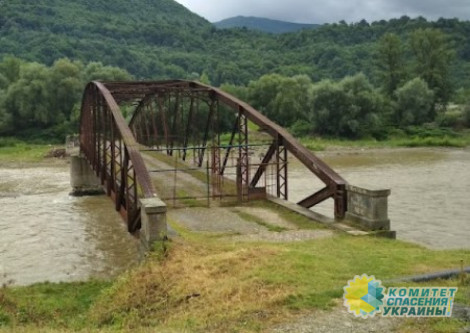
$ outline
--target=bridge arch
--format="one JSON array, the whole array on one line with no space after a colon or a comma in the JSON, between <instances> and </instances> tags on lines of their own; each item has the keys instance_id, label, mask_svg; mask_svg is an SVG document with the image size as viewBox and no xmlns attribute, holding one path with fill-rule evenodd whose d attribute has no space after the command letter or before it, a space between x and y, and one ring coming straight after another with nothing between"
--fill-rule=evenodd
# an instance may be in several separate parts
<instances>
[{"instance_id":1,"label":"bridge arch","mask_svg":"<svg viewBox=\"0 0 470 333\"><path fill-rule=\"evenodd\" d=\"M144 162L139 152L138 144L129 128L115 99L104 83L95 81L90 83L86 86L82 101L80 121L80 149L101 181L107 194L113 198L116 210L120 212L127 223L129 232L135 232L140 226L140 216L139 197L147 198L156 197L156 192L148 173Z\"/></svg>"},{"instance_id":2,"label":"bridge arch","mask_svg":"<svg viewBox=\"0 0 470 333\"><path fill-rule=\"evenodd\" d=\"M116 207L128 221L129 231L134 231L140 227L138 197L151 197L157 195L140 152L143 146L157 149L171 155L177 150L184 161L191 146L197 146L199 167L203 165L205 149L213 149L211 164L215 166L211 171L223 177L228 157L233 150L237 150L238 172L237 183L242 197L248 197L251 189L256 187L271 160L276 162L276 188L273 195L288 200L288 188L287 159L288 153L297 159L325 185L297 204L309 208L330 198L334 199L334 213L336 218L343 218L346 211L346 181L325 163L297 141L291 134L246 103L217 88L197 82L181 80L163 81L122 82L92 82L87 85L83 98L80 133L81 149L102 182L107 192L116 201ZM251 123L268 138L268 149L264 152L262 161L252 170L249 153L250 142L249 129ZM122 114L122 109L131 110L131 117L128 126ZM225 134L226 143L222 145L221 138Z\"/></svg>"}]
</instances>

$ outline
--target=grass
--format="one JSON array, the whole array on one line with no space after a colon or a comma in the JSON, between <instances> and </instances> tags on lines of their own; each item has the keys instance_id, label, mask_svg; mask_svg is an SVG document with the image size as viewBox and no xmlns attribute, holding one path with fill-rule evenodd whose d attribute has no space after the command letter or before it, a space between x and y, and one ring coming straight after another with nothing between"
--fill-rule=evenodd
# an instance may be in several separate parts
<instances>
[{"instance_id":1,"label":"grass","mask_svg":"<svg viewBox=\"0 0 470 333\"><path fill-rule=\"evenodd\" d=\"M5 326L17 327L30 326L46 326L56 329L64 328L77 329L84 328L87 324L87 312L92 303L96 300L102 290L110 286L110 282L94 281L89 282L67 283L54 284L48 283L38 284L27 287L3 288L0 291L0 327Z\"/></svg>"},{"instance_id":2,"label":"grass","mask_svg":"<svg viewBox=\"0 0 470 333\"><path fill-rule=\"evenodd\" d=\"M464 321L453 318L416 318L412 319L407 319L404 324L401 325L399 333L427 333L431 332L438 333L455 333L460 331L468 325Z\"/></svg>"},{"instance_id":3,"label":"grass","mask_svg":"<svg viewBox=\"0 0 470 333\"><path fill-rule=\"evenodd\" d=\"M460 304L464 304L470 306L470 276L464 275L466 276L462 280L458 277L450 279L442 279L429 281L421 283L395 283L394 286L401 287L399 286L410 287L423 287L430 286L453 287L457 287L459 288L455 298L455 302Z\"/></svg>"},{"instance_id":4,"label":"grass","mask_svg":"<svg viewBox=\"0 0 470 333\"><path fill-rule=\"evenodd\" d=\"M19 143L12 146L0 146L0 162L38 162L44 159L44 157L48 151L52 148L50 145L31 145L24 143Z\"/></svg>"},{"instance_id":5,"label":"grass","mask_svg":"<svg viewBox=\"0 0 470 333\"><path fill-rule=\"evenodd\" d=\"M382 239L353 237L345 235L310 241L276 244L261 242L239 243L198 233L193 233L176 226L182 237L167 243L165 255L160 252L153 252L141 266L122 276L112 283L91 282L80 284L40 285L2 290L3 311L0 316L8 327L22 327L32 325L49 329L134 330L151 328L155 331L198 332L257 332L315 309L327 309L338 303L337 299L342 297L343 287L355 275L367 273L383 281L402 276L458 267L461 259L468 261L470 254L469 250L436 251L404 242ZM443 324L443 319L423 324L430 331L439 332L439 327L457 326L462 323ZM446 285L452 281L433 281L431 285ZM459 297L466 297L463 291Z\"/></svg>"},{"instance_id":6,"label":"grass","mask_svg":"<svg viewBox=\"0 0 470 333\"><path fill-rule=\"evenodd\" d=\"M424 131L411 132L414 134L404 134L392 136L387 139L383 140L368 139L350 140L334 139L310 137L303 137L299 139L302 144L309 149L315 151L322 151L327 149L336 148L384 148L407 147L452 147L461 148L470 146L470 131L457 133L448 131L439 132L435 133L431 131Z\"/></svg>"}]
</instances>

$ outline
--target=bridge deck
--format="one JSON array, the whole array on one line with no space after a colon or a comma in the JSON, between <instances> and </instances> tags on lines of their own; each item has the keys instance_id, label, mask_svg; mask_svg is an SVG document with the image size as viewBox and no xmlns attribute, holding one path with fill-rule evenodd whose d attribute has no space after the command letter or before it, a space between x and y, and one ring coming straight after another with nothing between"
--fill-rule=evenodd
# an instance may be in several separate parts
<instances>
[{"instance_id":1,"label":"bridge deck","mask_svg":"<svg viewBox=\"0 0 470 333\"><path fill-rule=\"evenodd\" d=\"M218 234L234 241L296 241L334 236L334 232L326 229L321 225L291 212L266 200L262 200L250 203L237 203L235 196L207 198L207 185L204 180L206 176L204 169L185 172L181 163L175 177L175 168L172 157L154 153L143 153L143 158L155 186L158 192L167 204L169 209L167 217L170 223L180 226L192 231ZM173 185L176 179L176 186Z\"/></svg>"}]
</instances>

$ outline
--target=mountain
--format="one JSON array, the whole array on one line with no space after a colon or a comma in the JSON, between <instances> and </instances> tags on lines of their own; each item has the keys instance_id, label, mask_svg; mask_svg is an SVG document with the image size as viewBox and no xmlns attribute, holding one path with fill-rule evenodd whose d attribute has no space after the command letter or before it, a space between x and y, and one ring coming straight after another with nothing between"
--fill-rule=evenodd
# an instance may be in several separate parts
<instances>
[{"instance_id":1,"label":"mountain","mask_svg":"<svg viewBox=\"0 0 470 333\"><path fill-rule=\"evenodd\" d=\"M245 28L269 33L278 34L293 32L304 29L310 29L317 28L321 25L315 24L302 24L269 19L266 18L254 17L237 16L231 18L225 19L221 21L213 23L216 27L220 29L235 28Z\"/></svg>"},{"instance_id":2,"label":"mountain","mask_svg":"<svg viewBox=\"0 0 470 333\"><path fill-rule=\"evenodd\" d=\"M0 18L0 56L11 54L26 60L50 64L56 59L63 57L85 61L101 61L106 64L118 66L126 69L138 76L147 76L149 72L165 73L160 69L167 67L166 60L169 54L181 53L185 54L189 51L204 49L204 35L210 32L213 27L207 20L193 13L175 1L168 0L38 0L33 2L29 0L9 0L1 3ZM173 75L178 75L178 73L167 73Z\"/></svg>"},{"instance_id":3,"label":"mountain","mask_svg":"<svg viewBox=\"0 0 470 333\"><path fill-rule=\"evenodd\" d=\"M369 23L364 20L349 24L342 22L322 25L315 29L307 29L276 35L249 29L221 29L172 0L34 0L0 0L0 62L5 55L12 55L21 59L51 65L56 60L65 57L85 63L98 61L106 65L116 66L127 70L137 79L173 79L178 78L199 79L204 73L214 85L228 84L245 85L265 74L274 73L289 76L305 74L314 81L325 79L338 79L361 72L378 84L380 80L377 65L377 49L380 38L387 33L394 33L399 37L404 56L411 67L404 70L412 73L412 54L409 35L417 29L438 29L444 32L456 55L450 73L455 88L470 88L470 21L460 21L456 19L440 19L431 23L423 18L411 18L404 16L400 18ZM2 79L0 75L0 101L2 97Z\"/></svg>"}]
</instances>

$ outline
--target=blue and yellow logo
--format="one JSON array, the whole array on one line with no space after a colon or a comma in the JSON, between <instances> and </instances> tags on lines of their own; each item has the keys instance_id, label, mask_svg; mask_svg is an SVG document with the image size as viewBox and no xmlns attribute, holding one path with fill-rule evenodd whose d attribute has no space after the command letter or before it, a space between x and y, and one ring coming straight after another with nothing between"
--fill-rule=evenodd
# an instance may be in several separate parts
<instances>
[{"instance_id":1,"label":"blue and yellow logo","mask_svg":"<svg viewBox=\"0 0 470 333\"><path fill-rule=\"evenodd\" d=\"M380 280L376 280L374 276L369 276L364 274L361 276L357 276L352 280L348 281L348 285L344 289L344 305L348 308L348 312L353 314L357 317L367 318L375 316L375 314L380 312L383 305L384 291L385 287L382 287Z\"/></svg>"}]
</instances>

